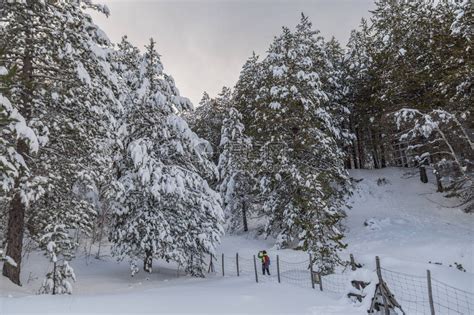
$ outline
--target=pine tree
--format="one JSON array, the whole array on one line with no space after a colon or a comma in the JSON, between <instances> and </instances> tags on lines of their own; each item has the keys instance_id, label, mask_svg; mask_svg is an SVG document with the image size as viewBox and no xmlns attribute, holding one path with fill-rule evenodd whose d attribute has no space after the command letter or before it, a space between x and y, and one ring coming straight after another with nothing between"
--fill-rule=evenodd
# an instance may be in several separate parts
<instances>
[{"instance_id":1,"label":"pine tree","mask_svg":"<svg viewBox=\"0 0 474 315\"><path fill-rule=\"evenodd\" d=\"M471 209L473 186L469 184L472 165L472 146L467 135L472 125L470 114L472 105L472 63L468 62L472 54L470 34L466 30L472 26L472 4L467 2L447 1L432 3L420 0L406 2L377 0L370 27L363 23L359 31L354 31L349 42L348 65L345 72L349 91L348 100L352 108L352 128L358 136L353 144L354 160L360 168L381 165L377 162L379 155L393 165L406 166L420 166L420 175L427 165L433 166L437 179L438 191L448 190L448 196L461 197L467 212ZM391 124L395 119L398 124Z\"/></svg>"},{"instance_id":2,"label":"pine tree","mask_svg":"<svg viewBox=\"0 0 474 315\"><path fill-rule=\"evenodd\" d=\"M7 68L18 67L11 79L16 88L8 95L12 106L24 119L24 123L36 134L39 148L36 152L25 138L16 139L13 145L26 166L19 169L18 178L9 194L9 218L6 236L7 244L6 254L17 262L17 266L4 265L3 274L19 285L23 238L26 231L34 239L39 241L45 233L44 229L51 217L57 218L56 224L63 224L69 217L60 215L66 211L81 217L84 210L83 198L74 193L74 185L80 183L91 185L99 178L104 161L97 149L106 135L109 108L116 106L110 69L107 59L107 48L110 44L104 34L91 20L90 16L84 12L87 8L98 9L106 13L106 9L86 1L64 2L23 1L19 2L2 2L1 14L3 18L0 33L0 46L4 48L2 60ZM84 224L77 224L75 229L88 231ZM93 205L87 204L89 214L94 211ZM88 225L94 220L91 216Z\"/></svg>"},{"instance_id":3,"label":"pine tree","mask_svg":"<svg viewBox=\"0 0 474 315\"><path fill-rule=\"evenodd\" d=\"M253 106L259 94L258 85L261 81L261 77L263 73L259 60L259 56L253 52L252 56L247 60L243 66L237 83L235 87L232 99L233 105L242 114L244 119L247 117L250 118L251 116L250 112L253 110ZM252 121L244 122L244 125L250 124Z\"/></svg>"},{"instance_id":4,"label":"pine tree","mask_svg":"<svg viewBox=\"0 0 474 315\"><path fill-rule=\"evenodd\" d=\"M343 113L342 107L331 100L330 94L323 89L328 87L331 74L327 72L325 45L322 38L314 31L308 18L303 15L294 32L284 27L283 32L271 45L267 56L258 67L261 69L255 85L257 93L255 97L249 96L251 111L243 111L247 134L252 138L252 154L261 197L263 213L268 220L265 230L267 234L276 235L279 246L286 247L292 246L311 252L321 272L330 272L339 261L337 253L344 245L342 241L343 236L339 226L344 215L341 210L343 203L343 196L348 180L344 167L344 152L338 145L344 134L337 113ZM327 79L325 87L322 78Z\"/></svg>"},{"instance_id":5,"label":"pine tree","mask_svg":"<svg viewBox=\"0 0 474 315\"><path fill-rule=\"evenodd\" d=\"M189 112L185 115L185 117L189 123L193 131L200 137L210 142L212 152L212 159L215 164L218 164L219 154L219 146L221 135L222 124L226 114L231 105L230 105L232 94L231 89L227 87L223 87L217 98L211 98L205 91L199 105L195 111Z\"/></svg>"},{"instance_id":6,"label":"pine tree","mask_svg":"<svg viewBox=\"0 0 474 315\"><path fill-rule=\"evenodd\" d=\"M362 19L359 30L352 31L347 48L344 79L345 83L346 94L344 98L351 113L349 123L351 132L355 136L352 142L352 163L351 167L356 168L380 168L387 165L387 149L384 143L382 129L380 125L384 112L384 108L381 102L377 101L377 97L381 92L383 81L379 79L379 72L383 63L378 63L375 61L382 60L375 57L374 46L372 32L366 20Z\"/></svg>"},{"instance_id":7,"label":"pine tree","mask_svg":"<svg viewBox=\"0 0 474 315\"><path fill-rule=\"evenodd\" d=\"M218 167L220 177L219 188L228 225L231 232L238 230L248 231L248 219L252 205L250 194L253 183L252 173L248 170L248 154L250 143L249 139L244 134L244 127L241 121L243 116L232 106L228 111L227 115L223 122L221 134L220 152Z\"/></svg>"},{"instance_id":8,"label":"pine tree","mask_svg":"<svg viewBox=\"0 0 474 315\"><path fill-rule=\"evenodd\" d=\"M136 93L137 103L127 107L123 125L126 130L124 134L121 158L116 164L118 177L116 182L117 192L113 215L113 226L110 237L113 244L113 253L119 259L130 258L132 275L138 271L136 259L143 260L145 272L152 272L153 258L159 258L185 266L185 270L192 275L203 276L205 254L213 255L221 234L223 218L219 195L209 187L207 180L217 176L216 168L201 149L203 141L194 134L179 114L191 108L189 100L180 96L171 77L164 73L160 58L155 49L155 42L151 40L138 68L140 75L134 82L139 82L138 88L131 87L131 93Z\"/></svg>"}]
</instances>

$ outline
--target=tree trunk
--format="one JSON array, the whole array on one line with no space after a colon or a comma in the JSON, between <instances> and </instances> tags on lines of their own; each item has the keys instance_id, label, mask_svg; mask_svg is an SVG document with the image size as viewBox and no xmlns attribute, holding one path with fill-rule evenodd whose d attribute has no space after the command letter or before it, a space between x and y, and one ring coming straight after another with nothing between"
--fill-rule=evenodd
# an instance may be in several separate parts
<instances>
[{"instance_id":1,"label":"tree trunk","mask_svg":"<svg viewBox=\"0 0 474 315\"><path fill-rule=\"evenodd\" d=\"M150 273L152 273L152 264L153 256L150 250L148 250L145 252L144 267L144 271Z\"/></svg>"},{"instance_id":2,"label":"tree trunk","mask_svg":"<svg viewBox=\"0 0 474 315\"><path fill-rule=\"evenodd\" d=\"M2 274L16 284L21 286L20 277L22 255L23 241L25 225L25 215L26 207L21 199L20 180L23 176L24 169L20 169L18 178L15 183L14 194L9 206L9 214L6 239L7 243L6 255L15 261L16 267L4 262ZM21 98L22 104L20 111L24 118L28 121L31 116L33 88L33 66L31 52L29 48L30 40L26 44L25 54L23 58L23 63L21 71L21 83L24 87ZM25 160L29 153L29 145L22 139L17 140L17 151Z\"/></svg>"},{"instance_id":3,"label":"tree trunk","mask_svg":"<svg viewBox=\"0 0 474 315\"><path fill-rule=\"evenodd\" d=\"M246 204L244 200L242 204L242 214L243 224L243 228L244 232L246 232L248 231L247 214Z\"/></svg>"},{"instance_id":4,"label":"tree trunk","mask_svg":"<svg viewBox=\"0 0 474 315\"><path fill-rule=\"evenodd\" d=\"M54 262L53 273L53 289L52 294L55 295L56 293L56 274L57 264L58 263Z\"/></svg>"},{"instance_id":5,"label":"tree trunk","mask_svg":"<svg viewBox=\"0 0 474 315\"><path fill-rule=\"evenodd\" d=\"M17 190L10 204L8 224L6 239L7 245L6 255L15 261L16 267L8 263L4 263L2 274L16 284L21 286L20 277L22 254L24 228L25 206L21 200L20 191Z\"/></svg>"},{"instance_id":6,"label":"tree trunk","mask_svg":"<svg viewBox=\"0 0 474 315\"><path fill-rule=\"evenodd\" d=\"M374 135L371 128L367 128L368 132L368 137L370 141L370 145L372 153L373 163L373 165L375 169L379 169L380 167L380 165L377 152L377 147Z\"/></svg>"},{"instance_id":7,"label":"tree trunk","mask_svg":"<svg viewBox=\"0 0 474 315\"><path fill-rule=\"evenodd\" d=\"M426 167L422 165L421 164L419 168L420 172L420 181L423 183L427 183L428 181L427 173L426 171Z\"/></svg>"},{"instance_id":8,"label":"tree trunk","mask_svg":"<svg viewBox=\"0 0 474 315\"><path fill-rule=\"evenodd\" d=\"M379 138L381 157L381 167L384 168L387 166L387 161L386 163L387 158L386 157L386 152L384 142L384 138L382 133L379 133Z\"/></svg>"},{"instance_id":9,"label":"tree trunk","mask_svg":"<svg viewBox=\"0 0 474 315\"><path fill-rule=\"evenodd\" d=\"M361 128L357 128L357 134L356 132L357 138L357 150L359 169L363 169L365 167L365 163L364 150L362 143L363 143L361 137L362 139L362 133L360 129Z\"/></svg>"},{"instance_id":10,"label":"tree trunk","mask_svg":"<svg viewBox=\"0 0 474 315\"><path fill-rule=\"evenodd\" d=\"M438 171L436 169L435 177L436 175L437 187L437 192L444 192L444 189L442 185L441 178L441 177Z\"/></svg>"}]
</instances>

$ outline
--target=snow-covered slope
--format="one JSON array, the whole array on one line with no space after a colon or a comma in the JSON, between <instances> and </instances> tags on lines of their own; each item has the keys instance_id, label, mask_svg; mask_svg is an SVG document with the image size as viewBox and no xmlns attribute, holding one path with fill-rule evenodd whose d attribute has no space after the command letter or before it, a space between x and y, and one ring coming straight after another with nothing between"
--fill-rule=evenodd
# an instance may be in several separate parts
<instances>
[{"instance_id":1,"label":"snow-covered slope","mask_svg":"<svg viewBox=\"0 0 474 315\"><path fill-rule=\"evenodd\" d=\"M363 179L357 185L357 189L349 202L352 208L348 210L346 243L350 244L346 251L351 253L368 265L375 265L374 256L380 255L383 267L407 273L423 276L427 268L431 270L434 277L465 290L474 291L474 216L462 212L457 206L457 200L447 199L437 192L433 182L425 184L421 183L415 170L400 168L389 168L381 170L353 170L350 175L356 179ZM462 265L468 272L462 272L456 269L455 262ZM365 226L366 219L369 225Z\"/></svg>"},{"instance_id":2,"label":"snow-covered slope","mask_svg":"<svg viewBox=\"0 0 474 315\"><path fill-rule=\"evenodd\" d=\"M74 287L74 294L70 296L35 296L47 268L46 259L33 253L28 256L23 267L23 287L19 288L9 283L4 277L0 277L0 314L32 313L37 314L82 314L86 313L117 314L155 313L172 314L365 314L364 307L353 307L346 298L321 292L283 282L279 284L261 277L258 285L252 276L235 277L231 271L224 277L218 274L203 279L195 279L178 275L176 266L161 263L152 275L145 275L142 271L131 279L127 263L118 264L112 257L105 257L101 260L90 259L80 256L73 262L78 280ZM346 229L348 247L343 254L346 259L350 253L370 271L375 267L375 256L380 255L383 268L415 275L424 276L427 268L431 270L434 278L470 292L474 292L473 231L474 216L466 214L455 207L457 201L447 199L435 192L436 188L432 183L422 184L414 172L408 169L389 168L382 170L351 171L351 176L360 181L354 194L350 199L351 209L347 210ZM237 251L242 258L250 258L262 249L267 249L272 257L277 253L282 260L293 262L301 261L308 258L305 253L291 250L276 250L272 239L263 240L250 235L225 236L219 251L232 258ZM458 271L453 262L461 264L467 272Z\"/></svg>"}]
</instances>

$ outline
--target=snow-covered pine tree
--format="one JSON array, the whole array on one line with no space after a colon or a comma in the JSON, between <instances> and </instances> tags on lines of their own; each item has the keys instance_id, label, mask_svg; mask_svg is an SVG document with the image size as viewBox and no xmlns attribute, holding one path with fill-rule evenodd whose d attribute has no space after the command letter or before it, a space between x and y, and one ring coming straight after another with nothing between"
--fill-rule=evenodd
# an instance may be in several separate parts
<instances>
[{"instance_id":1,"label":"snow-covered pine tree","mask_svg":"<svg viewBox=\"0 0 474 315\"><path fill-rule=\"evenodd\" d=\"M24 122L37 136L39 149L35 153L24 138L15 139L14 145L18 154L25 162L26 167L20 168L20 173L9 196L9 218L7 230L7 254L17 262L17 266L4 265L3 274L19 285L23 238L26 231L34 239L40 241L50 223L50 218L55 218L54 224L65 224L68 232L87 230L92 221L93 206L84 202L82 197L74 194L73 187L78 183L92 185L100 176L104 160L98 150L102 143L100 139L106 137L109 107L117 106L113 96L113 80L107 58L108 39L85 12L87 8L98 9L107 14L106 8L92 4L88 1L63 1L49 2L28 0L24 1L3 1L1 6L2 26L0 30L0 46L4 48L2 59L7 68L18 67L11 79L16 88L10 91L9 98L13 108L24 118ZM67 221L71 218L64 213L68 213L75 217L89 217L87 225L83 220Z\"/></svg>"},{"instance_id":2,"label":"snow-covered pine tree","mask_svg":"<svg viewBox=\"0 0 474 315\"><path fill-rule=\"evenodd\" d=\"M258 87L262 79L261 77L263 73L259 60L259 56L253 52L251 58L250 56L243 66L238 80L234 89L232 100L232 105L243 115L243 119L247 118L251 119L251 112L253 109L254 102L257 100L259 92ZM243 120L244 126L252 121L247 122Z\"/></svg>"},{"instance_id":3,"label":"snow-covered pine tree","mask_svg":"<svg viewBox=\"0 0 474 315\"><path fill-rule=\"evenodd\" d=\"M132 91L139 101L131 106L125 106L126 110L123 123L126 131L123 139L122 160L116 162L118 178L116 183L118 192L114 206L113 223L110 239L113 243L113 254L121 260L127 257L131 260L132 275L138 271L136 259L144 261L144 271L151 272L153 259L157 258L175 262L184 266L186 271L192 275L203 276L205 254L213 254L223 232L223 217L219 194L211 189L206 180L217 176L217 170L202 147L204 141L191 131L187 124L179 115L182 111L187 110L192 106L188 99L180 96L172 78L163 72L163 67L155 47L155 42L151 40L142 58L139 68L138 89Z\"/></svg>"},{"instance_id":4,"label":"snow-covered pine tree","mask_svg":"<svg viewBox=\"0 0 474 315\"><path fill-rule=\"evenodd\" d=\"M48 272L41 288L39 292L43 294L72 294L72 285L70 281L75 281L76 279L73 269L69 265L68 260L72 259L76 245L72 239L70 238L68 228L63 224L57 224L51 223L43 230L43 235L40 239L40 244L45 250L45 255L49 258L53 268Z\"/></svg>"},{"instance_id":5,"label":"snow-covered pine tree","mask_svg":"<svg viewBox=\"0 0 474 315\"><path fill-rule=\"evenodd\" d=\"M326 104L326 108L334 118L335 122L342 133L338 141L338 145L346 150L346 157L350 157L350 152L351 142L354 137L350 130L350 113L346 96L348 92L345 79L344 51L339 43L333 36L324 46L324 56L325 66L324 71L325 75L321 78L323 89L329 98L329 102ZM350 168L349 158L346 161L346 168Z\"/></svg>"},{"instance_id":6,"label":"snow-covered pine tree","mask_svg":"<svg viewBox=\"0 0 474 315\"><path fill-rule=\"evenodd\" d=\"M219 145L221 137L222 124L228 109L229 109L232 95L231 89L227 87L223 87L221 91L216 98L211 98L205 91L198 107L193 111L188 112L184 114L185 119L188 121L193 131L200 137L210 142L213 152L212 161L216 164L218 163L219 155Z\"/></svg>"},{"instance_id":7,"label":"snow-covered pine tree","mask_svg":"<svg viewBox=\"0 0 474 315\"><path fill-rule=\"evenodd\" d=\"M8 263L13 263L14 268L16 263L11 257L7 256L4 247L6 244L6 231L3 227L7 226L8 215L6 206L10 201L10 191L14 186L20 174L24 174L28 177L28 170L22 156L17 153L15 144L18 139L22 139L29 147L32 152L37 152L39 145L36 135L32 129L27 126L25 120L12 105L8 98L11 87L11 78L15 72L11 70L7 70L4 66L0 66L0 203L1 207L0 230L0 251L2 251L2 258ZM4 64L4 60L0 51L0 64Z\"/></svg>"},{"instance_id":8,"label":"snow-covered pine tree","mask_svg":"<svg viewBox=\"0 0 474 315\"><path fill-rule=\"evenodd\" d=\"M323 272L330 272L340 260L337 253L343 247L340 220L345 216L342 211L343 201L343 194L347 187L348 178L344 168L344 151L337 145L345 133L341 130L341 126L334 114L344 110L333 108L338 104L331 104L328 94L323 90L322 77L330 77L325 72L324 42L312 28L310 21L303 15L294 32L284 27L283 32L271 45L267 56L260 65L261 73L256 85L258 93L251 104L253 108L244 120L247 132L254 144L254 167L263 199L263 213L267 218L266 233L277 236L279 246L293 246L311 252L319 269Z\"/></svg>"},{"instance_id":9,"label":"snow-covered pine tree","mask_svg":"<svg viewBox=\"0 0 474 315\"><path fill-rule=\"evenodd\" d=\"M251 189L253 185L253 176L248 169L249 163L248 158L248 154L250 147L250 141L244 134L244 126L242 122L242 116L234 107L230 107L222 124L221 139L219 148L220 154L218 164L220 179L218 188L221 195L228 228L231 232L239 230L248 231L248 218L252 208L251 195Z\"/></svg>"},{"instance_id":10,"label":"snow-covered pine tree","mask_svg":"<svg viewBox=\"0 0 474 315\"><path fill-rule=\"evenodd\" d=\"M372 145L368 139L369 129L371 134L377 133L374 129L378 128L376 118L381 116L381 108L376 105L372 100L374 94L378 91L380 83L374 74L374 65L372 55L372 41L368 22L364 19L362 19L358 30L353 30L350 37L347 47L344 65L345 66L344 77L344 88L347 90L344 98L350 111L350 129L355 136L352 142L351 163L351 168L374 168L378 149Z\"/></svg>"}]
</instances>

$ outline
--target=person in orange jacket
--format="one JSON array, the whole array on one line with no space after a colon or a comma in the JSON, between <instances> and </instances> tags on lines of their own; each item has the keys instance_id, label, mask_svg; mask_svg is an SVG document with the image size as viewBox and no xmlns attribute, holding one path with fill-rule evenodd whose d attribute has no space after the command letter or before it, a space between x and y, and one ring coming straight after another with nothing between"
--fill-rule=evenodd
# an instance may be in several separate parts
<instances>
[{"instance_id":1,"label":"person in orange jacket","mask_svg":"<svg viewBox=\"0 0 474 315\"><path fill-rule=\"evenodd\" d=\"M262 271L264 276L266 272L269 276L270 274L269 268L270 264L270 258L265 250L258 252L258 258L261 259L262 263Z\"/></svg>"}]
</instances>

